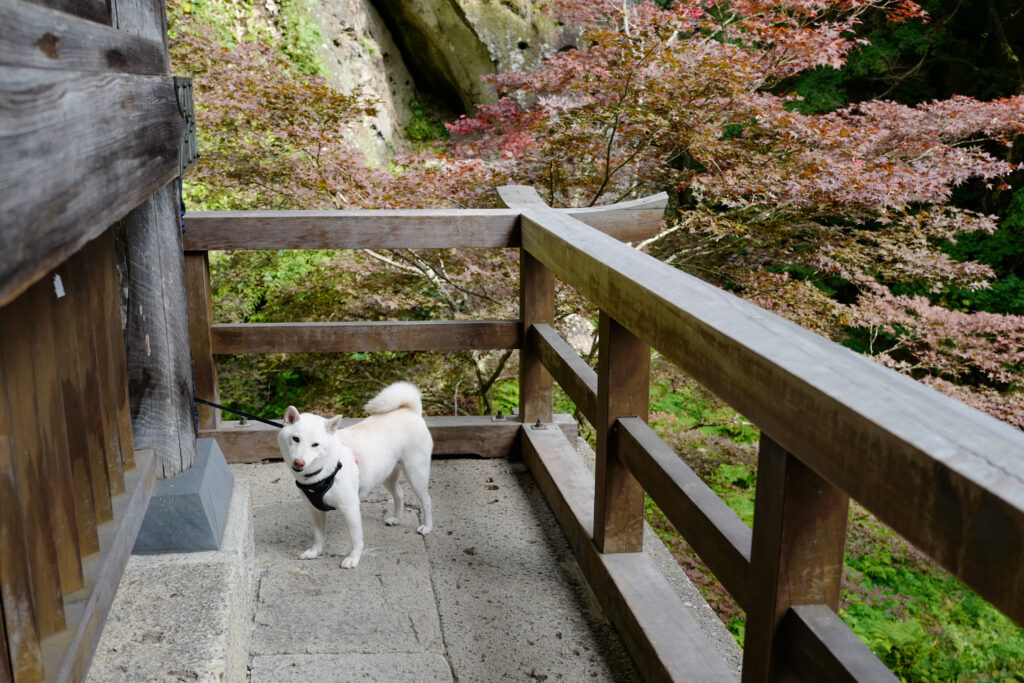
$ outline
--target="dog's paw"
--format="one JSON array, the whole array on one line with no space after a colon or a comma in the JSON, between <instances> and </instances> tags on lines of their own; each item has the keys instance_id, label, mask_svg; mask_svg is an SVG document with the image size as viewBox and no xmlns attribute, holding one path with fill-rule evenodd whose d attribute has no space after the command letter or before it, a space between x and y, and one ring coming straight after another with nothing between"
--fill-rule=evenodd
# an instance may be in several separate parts
<instances>
[{"instance_id":1,"label":"dog's paw","mask_svg":"<svg viewBox=\"0 0 1024 683\"><path fill-rule=\"evenodd\" d=\"M359 561L359 557L354 557L350 555L343 559L341 563L341 567L344 568L349 569L357 567Z\"/></svg>"},{"instance_id":2,"label":"dog's paw","mask_svg":"<svg viewBox=\"0 0 1024 683\"><path fill-rule=\"evenodd\" d=\"M426 535L431 532L432 526L422 525L417 528L417 532L422 535Z\"/></svg>"},{"instance_id":3,"label":"dog's paw","mask_svg":"<svg viewBox=\"0 0 1024 683\"><path fill-rule=\"evenodd\" d=\"M318 557L320 553L314 549L308 549L302 553L299 557L304 560L309 560L314 559Z\"/></svg>"},{"instance_id":4,"label":"dog's paw","mask_svg":"<svg viewBox=\"0 0 1024 683\"><path fill-rule=\"evenodd\" d=\"M388 517L384 519L385 526L395 526L401 524L401 519L397 517Z\"/></svg>"}]
</instances>

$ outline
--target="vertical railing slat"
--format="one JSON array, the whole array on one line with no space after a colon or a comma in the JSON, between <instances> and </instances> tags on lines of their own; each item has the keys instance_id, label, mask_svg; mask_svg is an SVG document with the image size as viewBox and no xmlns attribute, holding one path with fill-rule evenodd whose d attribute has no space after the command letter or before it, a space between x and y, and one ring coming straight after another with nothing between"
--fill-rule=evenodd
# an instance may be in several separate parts
<instances>
[{"instance_id":1,"label":"vertical railing slat","mask_svg":"<svg viewBox=\"0 0 1024 683\"><path fill-rule=\"evenodd\" d=\"M80 346L84 344L76 332L76 317L84 316L85 312L77 308L80 298L68 289L74 285L66 262L55 271L64 295L55 300L53 308L54 315L53 320L56 362L67 434L68 454L68 464L74 485L72 489L78 540L81 554L86 556L99 551L96 512L93 496L92 476L90 472L87 417L84 404L83 375L80 360Z\"/></svg>"},{"instance_id":2,"label":"vertical railing slat","mask_svg":"<svg viewBox=\"0 0 1024 683\"><path fill-rule=\"evenodd\" d=\"M4 387L0 385L0 550L0 601L5 631L5 651L9 654L10 666L16 681L39 681L43 675L39 642L39 628L33 604L31 580L20 501L21 492L14 459L14 448L7 396ZM0 325L7 325L10 313L5 309L0 311Z\"/></svg>"},{"instance_id":3,"label":"vertical railing slat","mask_svg":"<svg viewBox=\"0 0 1024 683\"><path fill-rule=\"evenodd\" d=\"M57 563L57 549L52 533L52 503L46 480L48 473L39 432L39 426L34 397L37 389L33 375L31 320L34 314L29 297L22 295L3 309L2 334L0 334L0 345L13 444L12 454L19 484L19 499L29 562L33 597L41 638L57 633L65 627L64 609Z\"/></svg>"},{"instance_id":4,"label":"vertical railing slat","mask_svg":"<svg viewBox=\"0 0 1024 683\"><path fill-rule=\"evenodd\" d=\"M113 410L116 418L112 426L116 432L121 458L122 470L134 469L134 450L127 380L126 355L119 295L118 290L119 285L114 243L114 230L109 230L96 240L95 252L98 263L97 287L100 293L100 300L103 307L105 336L100 336L109 356L110 364L109 387Z\"/></svg>"},{"instance_id":5,"label":"vertical railing slat","mask_svg":"<svg viewBox=\"0 0 1024 683\"><path fill-rule=\"evenodd\" d=\"M67 427L64 418L63 400L57 374L54 321L53 313L56 290L51 276L36 283L26 293L32 313L29 328L35 392L25 399L34 402L45 475L43 482L47 488L52 524L51 530L56 548L62 593L67 594L84 586L68 450Z\"/></svg>"},{"instance_id":6,"label":"vertical railing slat","mask_svg":"<svg viewBox=\"0 0 1024 683\"><path fill-rule=\"evenodd\" d=\"M644 491L618 456L614 430L618 417L636 416L647 422L649 401L650 347L601 310L599 323L598 400L596 431L597 437L595 488L594 541L599 551L605 553L642 551L644 512Z\"/></svg>"},{"instance_id":7,"label":"vertical railing slat","mask_svg":"<svg viewBox=\"0 0 1024 683\"><path fill-rule=\"evenodd\" d=\"M838 608L845 544L849 497L786 451L766 435L762 433L758 465L754 526L751 554L751 577L750 606L747 613L743 665L743 682L780 681L786 676L786 646L778 639L781 623L791 605L825 604L834 611Z\"/></svg>"},{"instance_id":8,"label":"vertical railing slat","mask_svg":"<svg viewBox=\"0 0 1024 683\"><path fill-rule=\"evenodd\" d=\"M73 312L73 329L77 342L79 374L73 390L77 395L77 404L81 406L86 450L84 455L87 465L94 509L97 525L113 520L111 495L106 456L109 426L104 422L99 384L101 379L97 365L96 339L98 335L93 313L90 272L87 262L87 254L81 251L66 262L68 280L64 285ZM83 469L81 463L75 472Z\"/></svg>"},{"instance_id":9,"label":"vertical railing slat","mask_svg":"<svg viewBox=\"0 0 1024 683\"><path fill-rule=\"evenodd\" d=\"M115 496L125 491L124 485L122 448L118 427L118 408L114 385L116 376L112 351L108 331L110 324L106 299L108 295L104 286L108 266L105 252L110 244L105 235L87 244L82 251L85 261L83 266L87 276L94 345L94 350L97 373L98 397L94 418L103 424L104 452L110 494Z\"/></svg>"},{"instance_id":10,"label":"vertical railing slat","mask_svg":"<svg viewBox=\"0 0 1024 683\"><path fill-rule=\"evenodd\" d=\"M197 396L219 403L219 397L216 365L212 350L210 327L213 321L212 294L210 279L208 252L185 252L185 281L189 321L189 336L194 367L195 391ZM198 429L217 429L220 419L220 410L198 403Z\"/></svg>"}]
</instances>

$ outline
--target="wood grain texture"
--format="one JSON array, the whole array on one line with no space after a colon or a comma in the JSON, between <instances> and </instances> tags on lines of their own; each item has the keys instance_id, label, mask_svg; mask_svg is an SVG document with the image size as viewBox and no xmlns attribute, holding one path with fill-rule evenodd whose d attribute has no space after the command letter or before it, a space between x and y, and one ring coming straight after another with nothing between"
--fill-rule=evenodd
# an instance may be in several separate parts
<instances>
[{"instance_id":1,"label":"wood grain texture","mask_svg":"<svg viewBox=\"0 0 1024 683\"><path fill-rule=\"evenodd\" d=\"M554 275L526 252L521 252L520 257L520 300L521 336L527 336L532 327L538 323L550 324L554 317ZM530 423L537 421L550 422L553 414L553 379L538 355L529 349L524 348L519 352L519 414L525 422Z\"/></svg>"},{"instance_id":2,"label":"wood grain texture","mask_svg":"<svg viewBox=\"0 0 1024 683\"><path fill-rule=\"evenodd\" d=\"M594 425L597 436L596 450L594 543L601 553L638 552L642 550L644 514L644 491L619 456L615 426L617 418L634 416L645 422L648 416L649 400L650 347L601 310L599 321L599 348L597 414Z\"/></svg>"},{"instance_id":3,"label":"wood grain texture","mask_svg":"<svg viewBox=\"0 0 1024 683\"><path fill-rule=\"evenodd\" d=\"M524 248L580 292L776 439L780 444L845 491L1019 623L1024 621L1024 438L1018 431L780 318L623 245L566 216L538 207L524 208L521 226Z\"/></svg>"},{"instance_id":4,"label":"wood grain texture","mask_svg":"<svg viewBox=\"0 0 1024 683\"><path fill-rule=\"evenodd\" d=\"M594 479L578 455L574 446L554 429L534 430L524 426L522 434L523 457L564 531L585 578L600 602L605 614L619 632L644 678L649 681L734 681L735 677L661 573L644 553L600 554L592 540Z\"/></svg>"},{"instance_id":5,"label":"wood grain texture","mask_svg":"<svg viewBox=\"0 0 1024 683\"><path fill-rule=\"evenodd\" d=\"M123 221L128 263L128 316L126 334L127 360L133 441L137 448L151 448L156 452L158 478L172 477L190 468L196 457L195 432L193 417L193 385L184 267L176 183L169 183L132 211Z\"/></svg>"},{"instance_id":6,"label":"wood grain texture","mask_svg":"<svg viewBox=\"0 0 1024 683\"><path fill-rule=\"evenodd\" d=\"M786 646L790 668L804 681L895 683L899 680L852 632L827 605L798 605L790 608L783 621L781 637Z\"/></svg>"},{"instance_id":7,"label":"wood grain texture","mask_svg":"<svg viewBox=\"0 0 1024 683\"><path fill-rule=\"evenodd\" d=\"M194 368L195 388L195 396L220 404L218 389L216 363L214 358L210 328L213 320L212 293L210 282L208 252L186 252L184 258L190 346ZM198 429L216 429L220 419L220 410L197 403Z\"/></svg>"},{"instance_id":8,"label":"wood grain texture","mask_svg":"<svg viewBox=\"0 0 1024 683\"><path fill-rule=\"evenodd\" d=\"M14 442L6 391L0 385L0 546L3 550L0 554L0 612L5 628L4 650L9 652L9 662L16 681L40 681L43 677L38 620L32 602L31 570L29 566L21 504L22 494L14 455L16 446ZM0 310L0 322L7 322L5 312Z\"/></svg>"},{"instance_id":9,"label":"wood grain texture","mask_svg":"<svg viewBox=\"0 0 1024 683\"><path fill-rule=\"evenodd\" d=\"M111 25L111 13L108 0L29 0L32 4L56 10L61 13L83 18L102 24Z\"/></svg>"},{"instance_id":10,"label":"wood grain texture","mask_svg":"<svg viewBox=\"0 0 1024 683\"><path fill-rule=\"evenodd\" d=\"M75 485L72 491L79 544L82 555L89 555L99 550L96 513L93 497L92 475L90 471L87 400L87 390L84 371L81 364L82 348L88 345L88 336L82 339L77 332L76 318L90 318L85 312L87 304L76 292L85 292L74 281L66 262L55 271L66 294L54 301L53 336L56 343L56 364L66 427L70 470ZM103 484L105 489L106 480L104 475Z\"/></svg>"},{"instance_id":11,"label":"wood grain texture","mask_svg":"<svg viewBox=\"0 0 1024 683\"><path fill-rule=\"evenodd\" d=\"M162 41L148 39L88 20L75 17L60 11L43 7L21 0L5 0L0 5L0 26L4 26L4 31L0 32L0 67L21 67L94 73L104 72L160 75L168 73L168 58Z\"/></svg>"},{"instance_id":12,"label":"wood grain texture","mask_svg":"<svg viewBox=\"0 0 1024 683\"><path fill-rule=\"evenodd\" d=\"M500 209L346 210L336 211L286 210L187 212L184 248L189 251L275 249L494 248L521 246L518 224L519 208ZM618 239L625 240L641 239L655 234L661 225L667 196L662 193L650 197L620 204L582 209L560 209L556 211L572 216Z\"/></svg>"},{"instance_id":13,"label":"wood grain texture","mask_svg":"<svg viewBox=\"0 0 1024 683\"><path fill-rule=\"evenodd\" d=\"M838 609L850 498L842 491L825 480L762 433L758 460L753 539L752 544L742 678L744 682L783 681L788 673L788 655L781 622L792 605L822 604L834 611Z\"/></svg>"},{"instance_id":14,"label":"wood grain texture","mask_svg":"<svg viewBox=\"0 0 1024 683\"><path fill-rule=\"evenodd\" d=\"M110 0L113 10L114 24L122 32L140 36L159 41L163 46L164 55L168 52L167 43L167 23L165 11L165 0Z\"/></svg>"},{"instance_id":15,"label":"wood grain texture","mask_svg":"<svg viewBox=\"0 0 1024 683\"><path fill-rule=\"evenodd\" d=\"M11 67L0 69L0 147L3 151L3 171L0 175L0 249L0 306L5 304L178 174L179 142L185 124L178 111L172 80L168 77L121 74L97 74Z\"/></svg>"},{"instance_id":16,"label":"wood grain texture","mask_svg":"<svg viewBox=\"0 0 1024 683\"><path fill-rule=\"evenodd\" d=\"M520 326L518 321L385 321L379 322L287 323L218 324L211 327L211 345L214 354L339 352L400 351L512 349L520 347Z\"/></svg>"},{"instance_id":17,"label":"wood grain texture","mask_svg":"<svg viewBox=\"0 0 1024 683\"><path fill-rule=\"evenodd\" d=\"M38 426L48 496L51 506L49 512L52 523L50 532L53 536L57 554L57 566L63 595L72 592L84 586L82 571L67 431L62 395L56 361L54 314L55 290L48 278L30 288L26 294L33 314L30 323L30 340L33 364L35 415Z\"/></svg>"},{"instance_id":18,"label":"wood grain texture","mask_svg":"<svg viewBox=\"0 0 1024 683\"><path fill-rule=\"evenodd\" d=\"M117 401L113 384L115 376L114 360L109 343L110 327L115 322L108 320L107 292L103 282L108 276L105 261L104 239L98 238L82 249L82 267L85 273L85 284L89 298L89 323L92 329L97 385L97 401L93 408L92 419L102 423L103 451L110 493L113 497L124 491L124 471L121 442L118 427L118 412Z\"/></svg>"},{"instance_id":19,"label":"wood grain texture","mask_svg":"<svg viewBox=\"0 0 1024 683\"><path fill-rule=\"evenodd\" d=\"M620 418L616 425L619 457L670 521L742 608L746 609L752 602L749 592L751 541L751 530L650 427L638 418Z\"/></svg>"},{"instance_id":20,"label":"wood grain texture","mask_svg":"<svg viewBox=\"0 0 1024 683\"><path fill-rule=\"evenodd\" d=\"M434 457L475 455L486 458L507 458L518 442L521 421L509 418L502 421L494 421L490 416L425 416L426 422L434 442ZM277 428L253 422L241 426L238 421L221 421L217 429L200 430L199 438L216 438L226 460L230 463L248 463L281 458L277 441ZM554 428L575 441L577 431L576 423L570 415L554 415ZM342 423L347 426L357 422L360 418L349 418Z\"/></svg>"},{"instance_id":21,"label":"wood grain texture","mask_svg":"<svg viewBox=\"0 0 1024 683\"><path fill-rule=\"evenodd\" d=\"M102 308L103 323L101 343L108 355L110 371L108 385L109 397L113 407L115 421L112 427L116 432L123 471L134 467L134 447L133 443L130 404L128 389L126 349L123 333L119 292L118 271L115 255L114 232L112 228L95 241L95 260L100 264L96 283Z\"/></svg>"},{"instance_id":22,"label":"wood grain texture","mask_svg":"<svg viewBox=\"0 0 1024 683\"><path fill-rule=\"evenodd\" d=\"M91 269L86 253L80 251L61 267L68 273L64 284L68 298L75 310L72 322L78 350L80 374L77 384L74 388L83 411L83 436L93 503L97 524L110 521L113 517L111 498L113 485L109 481L106 456L111 440L112 425L106 421L100 386L100 376L98 351L100 331L94 323L93 304L94 288L91 279ZM83 441L79 440L75 447L82 447ZM80 465L75 471L83 471Z\"/></svg>"},{"instance_id":23,"label":"wood grain texture","mask_svg":"<svg viewBox=\"0 0 1024 683\"><path fill-rule=\"evenodd\" d=\"M595 424L597 417L597 393L598 385L597 374L548 323L538 323L531 327L524 343L524 349L528 349L539 358L543 365L590 423Z\"/></svg>"},{"instance_id":24,"label":"wood grain texture","mask_svg":"<svg viewBox=\"0 0 1024 683\"><path fill-rule=\"evenodd\" d=\"M91 558L85 570L90 579L90 590L78 599L82 604L82 618L74 625L69 642L53 643L62 647L59 653L49 653L48 661L58 661L59 668L54 679L58 681L85 681L89 663L100 639L104 625L156 484L155 455L151 450L141 450L132 455L137 466L127 474L125 492L115 499L115 519L103 533L104 543L100 553Z\"/></svg>"},{"instance_id":25,"label":"wood grain texture","mask_svg":"<svg viewBox=\"0 0 1024 683\"><path fill-rule=\"evenodd\" d=\"M23 295L0 311L0 327L5 331L0 337L0 353L12 439L12 456L16 473L22 525L30 570L32 598L40 637L44 638L65 629L65 619L58 565L57 549L51 528L53 503L47 481L46 459L37 419L34 397L36 389L33 371L31 320L34 314L28 297Z\"/></svg>"}]
</instances>

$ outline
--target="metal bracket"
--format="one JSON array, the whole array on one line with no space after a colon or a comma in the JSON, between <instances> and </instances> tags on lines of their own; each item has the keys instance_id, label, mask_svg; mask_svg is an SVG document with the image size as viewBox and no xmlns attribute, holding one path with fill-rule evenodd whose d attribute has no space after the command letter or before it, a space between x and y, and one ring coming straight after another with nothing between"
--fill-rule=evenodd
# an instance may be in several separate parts
<instances>
[{"instance_id":1,"label":"metal bracket","mask_svg":"<svg viewBox=\"0 0 1024 683\"><path fill-rule=\"evenodd\" d=\"M179 112L185 120L185 128L180 145L179 166L179 175L183 175L196 161L200 155L198 149L192 80L190 77L183 77L175 76L173 79Z\"/></svg>"}]
</instances>

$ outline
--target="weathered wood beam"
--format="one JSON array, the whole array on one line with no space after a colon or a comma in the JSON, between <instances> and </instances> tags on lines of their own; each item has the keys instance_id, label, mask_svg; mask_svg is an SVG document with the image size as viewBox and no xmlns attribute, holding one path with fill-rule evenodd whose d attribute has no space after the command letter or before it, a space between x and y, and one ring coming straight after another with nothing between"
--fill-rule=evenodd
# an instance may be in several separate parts
<instances>
[{"instance_id":1,"label":"weathered wood beam","mask_svg":"<svg viewBox=\"0 0 1024 683\"><path fill-rule=\"evenodd\" d=\"M790 667L802 681L831 681L837 683L896 683L897 678L863 643L827 605L799 605L791 607L782 624L781 640L785 643Z\"/></svg>"},{"instance_id":2,"label":"weathered wood beam","mask_svg":"<svg viewBox=\"0 0 1024 683\"><path fill-rule=\"evenodd\" d=\"M4 29L0 34L0 67L27 67L88 73L114 73L156 75L167 74L168 58L163 41L147 38L59 11L20 0L5 0L0 5L0 24ZM88 8L89 3L78 1L69 4ZM105 2L99 2L109 17Z\"/></svg>"},{"instance_id":3,"label":"weathered wood beam","mask_svg":"<svg viewBox=\"0 0 1024 683\"><path fill-rule=\"evenodd\" d=\"M522 422L515 418L496 420L488 416L428 416L424 418L434 441L434 457L475 455L486 458L507 458L517 443ZM200 429L199 438L216 438L228 463L248 463L281 458L277 442L277 428L253 422L243 425L236 421L222 421L216 429ZM577 434L577 425L570 415L555 415L555 428L574 442ZM358 422L359 418L348 418L342 424L347 427Z\"/></svg>"},{"instance_id":4,"label":"weathered wood beam","mask_svg":"<svg viewBox=\"0 0 1024 683\"><path fill-rule=\"evenodd\" d=\"M598 375L549 324L535 324L529 331L524 345L536 354L555 380L591 424L596 423Z\"/></svg>"},{"instance_id":5,"label":"weathered wood beam","mask_svg":"<svg viewBox=\"0 0 1024 683\"><path fill-rule=\"evenodd\" d=\"M519 321L375 321L368 322L214 324L210 329L212 353L217 354L269 353L317 353L395 351L443 351L513 349L520 347Z\"/></svg>"},{"instance_id":6,"label":"weathered wood beam","mask_svg":"<svg viewBox=\"0 0 1024 683\"><path fill-rule=\"evenodd\" d=\"M102 24L111 25L111 13L110 0L28 0L32 4L37 5Z\"/></svg>"},{"instance_id":7,"label":"weathered wood beam","mask_svg":"<svg viewBox=\"0 0 1024 683\"><path fill-rule=\"evenodd\" d=\"M524 248L581 293L747 417L790 452L846 492L1019 623L1024 623L1024 450L1024 434L764 310L619 243L572 218L541 207L524 208L521 227Z\"/></svg>"},{"instance_id":8,"label":"weathered wood beam","mask_svg":"<svg viewBox=\"0 0 1024 683\"><path fill-rule=\"evenodd\" d=\"M622 460L669 520L744 610L750 605L749 578L752 531L683 461L648 425L638 418L619 418L617 428L617 436Z\"/></svg>"},{"instance_id":9,"label":"weathered wood beam","mask_svg":"<svg viewBox=\"0 0 1024 683\"><path fill-rule=\"evenodd\" d=\"M192 251L212 250L297 249L475 248L519 247L520 243L518 225L519 209L504 209L347 210L333 211L292 210L288 211L200 211L187 213L184 249ZM619 239L634 240L651 236L659 230L668 195L661 194L620 204L582 209L559 209L562 213L579 217L582 221Z\"/></svg>"},{"instance_id":10,"label":"weathered wood beam","mask_svg":"<svg viewBox=\"0 0 1024 683\"><path fill-rule=\"evenodd\" d=\"M11 67L0 69L0 143L4 160L0 186L0 307L9 301L178 175L179 144L185 121L179 113L173 83L169 77L120 74L96 74Z\"/></svg>"},{"instance_id":11,"label":"weathered wood beam","mask_svg":"<svg viewBox=\"0 0 1024 683\"><path fill-rule=\"evenodd\" d=\"M643 553L618 553L605 555L598 552L592 540L594 497L594 478L580 458L574 446L557 431L549 428L538 430L523 426L523 457L564 531L584 576L598 598L605 614L621 635L645 679L651 681L735 681L735 676L651 559Z\"/></svg>"}]
</instances>

